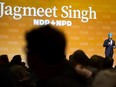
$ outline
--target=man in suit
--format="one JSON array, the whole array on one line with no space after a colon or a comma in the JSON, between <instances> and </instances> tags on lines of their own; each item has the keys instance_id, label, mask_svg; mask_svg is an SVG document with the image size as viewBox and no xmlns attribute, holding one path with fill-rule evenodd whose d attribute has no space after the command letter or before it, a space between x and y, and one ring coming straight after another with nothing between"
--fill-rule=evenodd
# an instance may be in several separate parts
<instances>
[{"instance_id":1,"label":"man in suit","mask_svg":"<svg viewBox=\"0 0 116 87\"><path fill-rule=\"evenodd\" d=\"M108 33L108 39L105 40L103 46L104 48L105 46L105 57L108 58L113 58L113 53L114 53L113 49L116 48L115 43L115 42L112 38L112 33Z\"/></svg>"}]
</instances>

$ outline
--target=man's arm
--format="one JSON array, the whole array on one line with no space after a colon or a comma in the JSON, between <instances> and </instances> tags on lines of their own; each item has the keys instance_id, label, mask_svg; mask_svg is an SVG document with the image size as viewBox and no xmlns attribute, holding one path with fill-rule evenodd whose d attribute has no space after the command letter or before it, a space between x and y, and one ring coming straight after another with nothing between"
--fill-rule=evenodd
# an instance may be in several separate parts
<instances>
[{"instance_id":1,"label":"man's arm","mask_svg":"<svg viewBox=\"0 0 116 87\"><path fill-rule=\"evenodd\" d=\"M106 41L105 39L103 46L103 47L107 47L108 45L107 39Z\"/></svg>"},{"instance_id":2,"label":"man's arm","mask_svg":"<svg viewBox=\"0 0 116 87\"><path fill-rule=\"evenodd\" d=\"M113 47L114 48L116 48L115 42L114 40Z\"/></svg>"}]
</instances>

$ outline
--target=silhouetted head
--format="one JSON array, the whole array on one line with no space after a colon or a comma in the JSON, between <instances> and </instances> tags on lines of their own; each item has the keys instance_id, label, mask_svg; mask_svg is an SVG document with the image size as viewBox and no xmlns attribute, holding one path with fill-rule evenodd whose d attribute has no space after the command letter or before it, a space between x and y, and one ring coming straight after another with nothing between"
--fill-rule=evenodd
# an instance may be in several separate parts
<instances>
[{"instance_id":1,"label":"silhouetted head","mask_svg":"<svg viewBox=\"0 0 116 87\"><path fill-rule=\"evenodd\" d=\"M9 62L8 56L5 54L6 55L1 55L0 57L1 63L6 64L10 63Z\"/></svg>"},{"instance_id":2,"label":"silhouetted head","mask_svg":"<svg viewBox=\"0 0 116 87\"><path fill-rule=\"evenodd\" d=\"M82 64L80 65L87 66L88 64L89 59L88 56L83 52L85 51L79 50L75 51L70 57L69 60L73 65L74 66L77 64Z\"/></svg>"},{"instance_id":3,"label":"silhouetted head","mask_svg":"<svg viewBox=\"0 0 116 87\"><path fill-rule=\"evenodd\" d=\"M104 58L101 56L97 55L93 55L90 59L89 61L89 65L92 67L99 69L103 69L104 65L103 67L104 63Z\"/></svg>"},{"instance_id":4,"label":"silhouetted head","mask_svg":"<svg viewBox=\"0 0 116 87\"><path fill-rule=\"evenodd\" d=\"M26 45L27 53L27 59L30 66L32 63L42 61L49 64L54 64L59 62L63 60L64 60L65 56L65 54L66 40L64 34L61 32L56 28L52 26L48 25L44 26L42 26L31 30L31 31L26 34L26 38L27 46ZM32 62L33 61L35 62Z\"/></svg>"},{"instance_id":5,"label":"silhouetted head","mask_svg":"<svg viewBox=\"0 0 116 87\"><path fill-rule=\"evenodd\" d=\"M104 61L104 68L106 69L113 68L113 65L114 59L110 58L105 58Z\"/></svg>"},{"instance_id":6,"label":"silhouetted head","mask_svg":"<svg viewBox=\"0 0 116 87\"><path fill-rule=\"evenodd\" d=\"M1 55L0 57L5 63L9 63L9 60L7 55Z\"/></svg>"},{"instance_id":7,"label":"silhouetted head","mask_svg":"<svg viewBox=\"0 0 116 87\"><path fill-rule=\"evenodd\" d=\"M21 56L22 55L17 55L13 56L13 57L11 61L11 65L20 65L21 63L21 59L22 61Z\"/></svg>"}]
</instances>

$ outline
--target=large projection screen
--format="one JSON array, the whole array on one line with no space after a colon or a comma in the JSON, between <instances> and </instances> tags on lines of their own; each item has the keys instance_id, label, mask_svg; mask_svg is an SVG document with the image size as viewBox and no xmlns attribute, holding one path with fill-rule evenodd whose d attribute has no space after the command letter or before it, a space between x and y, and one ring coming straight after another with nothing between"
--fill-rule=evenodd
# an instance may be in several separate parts
<instances>
[{"instance_id":1,"label":"large projection screen","mask_svg":"<svg viewBox=\"0 0 116 87\"><path fill-rule=\"evenodd\" d=\"M51 23L52 24L60 30L64 32L66 36L67 40L66 54L67 58L76 50L80 49L82 50L90 57L95 54L105 57L103 44L104 40L108 38L107 35L110 31L113 35L113 38L116 42L116 1L114 0L104 0L106 1L100 0L0 0L0 54L7 54L10 60L11 60L14 55L17 54L21 54L23 61L26 61L26 58L25 53L23 49L25 46L24 34L28 31L35 27L39 26L43 24ZM114 49L114 60L116 60L116 49ZM116 61L114 61L114 64L116 64Z\"/></svg>"}]
</instances>

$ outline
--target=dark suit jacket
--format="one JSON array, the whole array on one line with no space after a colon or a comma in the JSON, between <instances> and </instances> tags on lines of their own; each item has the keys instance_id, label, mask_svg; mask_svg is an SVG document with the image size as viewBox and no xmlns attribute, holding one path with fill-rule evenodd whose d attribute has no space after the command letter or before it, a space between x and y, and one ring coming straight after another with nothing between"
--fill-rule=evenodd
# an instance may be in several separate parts
<instances>
[{"instance_id":1,"label":"dark suit jacket","mask_svg":"<svg viewBox=\"0 0 116 87\"><path fill-rule=\"evenodd\" d=\"M112 40L112 45L108 45L109 41L109 39L106 39L104 42L103 47L107 47L105 49L106 54L108 52L112 52L113 54L113 46L115 46L115 42L116 41Z\"/></svg>"}]
</instances>

